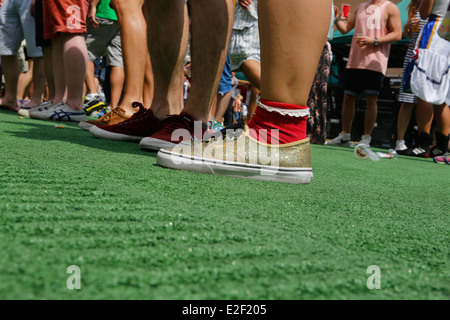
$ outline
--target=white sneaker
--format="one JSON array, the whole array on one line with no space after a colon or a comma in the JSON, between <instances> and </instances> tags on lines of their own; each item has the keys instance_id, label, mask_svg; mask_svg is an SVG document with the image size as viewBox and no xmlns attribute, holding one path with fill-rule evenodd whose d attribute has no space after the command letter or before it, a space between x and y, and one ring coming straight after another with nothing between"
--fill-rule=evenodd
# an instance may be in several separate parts
<instances>
[{"instance_id":1,"label":"white sneaker","mask_svg":"<svg viewBox=\"0 0 450 320\"><path fill-rule=\"evenodd\" d=\"M360 144L364 144L370 147L371 140L371 136L369 135L364 135L361 137Z\"/></svg>"},{"instance_id":2,"label":"white sneaker","mask_svg":"<svg viewBox=\"0 0 450 320\"><path fill-rule=\"evenodd\" d=\"M18 114L25 117L30 117L30 113L37 111L47 110L52 107L52 102L50 101L45 101L38 106L33 108L27 109L28 108L23 108L18 111Z\"/></svg>"},{"instance_id":3,"label":"white sneaker","mask_svg":"<svg viewBox=\"0 0 450 320\"><path fill-rule=\"evenodd\" d=\"M327 145L350 145L351 134L349 133L345 133L341 132L337 137L331 140L326 142Z\"/></svg>"},{"instance_id":4,"label":"white sneaker","mask_svg":"<svg viewBox=\"0 0 450 320\"><path fill-rule=\"evenodd\" d=\"M406 145L405 140L398 140L397 139L396 144L395 150L398 151L403 151L408 149L408 147Z\"/></svg>"},{"instance_id":5,"label":"white sneaker","mask_svg":"<svg viewBox=\"0 0 450 320\"><path fill-rule=\"evenodd\" d=\"M82 110L74 110L64 103L62 102L50 108L43 110L37 111L30 113L30 117L34 119L46 120L59 121L63 121L80 122L86 120L86 113Z\"/></svg>"}]
</instances>

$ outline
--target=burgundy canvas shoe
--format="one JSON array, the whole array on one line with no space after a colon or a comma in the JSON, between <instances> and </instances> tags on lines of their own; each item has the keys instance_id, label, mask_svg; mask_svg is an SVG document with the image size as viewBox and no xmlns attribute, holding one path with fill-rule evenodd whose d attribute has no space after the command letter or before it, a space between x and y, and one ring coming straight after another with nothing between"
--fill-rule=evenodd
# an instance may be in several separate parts
<instances>
[{"instance_id":1,"label":"burgundy canvas shoe","mask_svg":"<svg viewBox=\"0 0 450 320\"><path fill-rule=\"evenodd\" d=\"M154 116L152 111L144 108L142 104L136 102L132 104L135 108L139 107L139 111L134 114L131 118L117 124L111 125L106 125L94 126L89 129L90 133L95 137L103 139L119 141L126 141L137 142L141 141L144 137L152 135L161 129L161 121Z\"/></svg>"},{"instance_id":2,"label":"burgundy canvas shoe","mask_svg":"<svg viewBox=\"0 0 450 320\"><path fill-rule=\"evenodd\" d=\"M197 140L202 141L205 133L207 132L208 126L200 121L195 121L188 113L182 113L179 115L170 116L170 117L161 122L161 130L143 139L140 143L140 149L148 151L157 151L163 148L171 148L182 142Z\"/></svg>"}]
</instances>

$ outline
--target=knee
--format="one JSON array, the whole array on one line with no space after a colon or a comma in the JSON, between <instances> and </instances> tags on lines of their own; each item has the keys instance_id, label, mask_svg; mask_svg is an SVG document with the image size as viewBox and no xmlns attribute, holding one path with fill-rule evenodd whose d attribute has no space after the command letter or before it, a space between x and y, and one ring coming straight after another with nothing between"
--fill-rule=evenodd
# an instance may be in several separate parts
<instances>
[{"instance_id":1,"label":"knee","mask_svg":"<svg viewBox=\"0 0 450 320\"><path fill-rule=\"evenodd\" d=\"M120 17L125 14L127 14L136 10L142 10L143 2L143 0L131 0L133 1L127 0L111 0L111 4L114 9L119 17Z\"/></svg>"}]
</instances>

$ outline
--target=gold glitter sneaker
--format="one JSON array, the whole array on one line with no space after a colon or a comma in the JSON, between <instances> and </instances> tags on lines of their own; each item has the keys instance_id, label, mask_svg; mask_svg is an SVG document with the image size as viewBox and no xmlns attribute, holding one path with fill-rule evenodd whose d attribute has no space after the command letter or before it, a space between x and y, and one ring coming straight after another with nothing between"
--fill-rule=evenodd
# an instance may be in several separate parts
<instances>
[{"instance_id":1,"label":"gold glitter sneaker","mask_svg":"<svg viewBox=\"0 0 450 320\"><path fill-rule=\"evenodd\" d=\"M231 136L219 137L209 142L193 141L187 143L183 142L172 148L160 150L157 156L157 163L161 166L169 168L201 173L268 181L272 181L296 184L309 184L313 177L311 165L311 149L310 140L307 139L284 145L269 145L261 143L250 137L248 127L243 131L237 132Z\"/></svg>"}]
</instances>

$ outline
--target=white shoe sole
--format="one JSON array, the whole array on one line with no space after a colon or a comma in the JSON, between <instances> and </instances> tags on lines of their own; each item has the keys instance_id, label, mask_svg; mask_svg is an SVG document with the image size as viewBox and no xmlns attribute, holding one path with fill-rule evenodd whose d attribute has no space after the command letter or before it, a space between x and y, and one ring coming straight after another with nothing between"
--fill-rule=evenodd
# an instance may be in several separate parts
<instances>
[{"instance_id":1,"label":"white shoe sole","mask_svg":"<svg viewBox=\"0 0 450 320\"><path fill-rule=\"evenodd\" d=\"M30 115L29 109L20 109L18 112L19 115L24 117L28 117L29 119Z\"/></svg>"},{"instance_id":2,"label":"white shoe sole","mask_svg":"<svg viewBox=\"0 0 450 320\"><path fill-rule=\"evenodd\" d=\"M142 150L153 151L158 151L161 149L165 149L172 148L176 146L176 144L163 140L147 137L142 139L140 143L140 147Z\"/></svg>"},{"instance_id":3,"label":"white shoe sole","mask_svg":"<svg viewBox=\"0 0 450 320\"><path fill-rule=\"evenodd\" d=\"M352 143L350 141L342 142L333 142L330 140L331 141L326 141L325 145L341 146L351 146Z\"/></svg>"},{"instance_id":4,"label":"white shoe sole","mask_svg":"<svg viewBox=\"0 0 450 320\"><path fill-rule=\"evenodd\" d=\"M110 132L102 129L96 126L92 126L89 130L89 131L94 137L107 140L121 141L132 142L137 142L141 141L144 137L133 136L117 133Z\"/></svg>"},{"instance_id":5,"label":"white shoe sole","mask_svg":"<svg viewBox=\"0 0 450 320\"><path fill-rule=\"evenodd\" d=\"M78 127L84 130L88 131L95 125L85 122L86 121L81 121L83 122L80 122L78 126L80 126Z\"/></svg>"},{"instance_id":6,"label":"white shoe sole","mask_svg":"<svg viewBox=\"0 0 450 320\"><path fill-rule=\"evenodd\" d=\"M200 173L257 180L278 182L294 184L309 184L313 178L313 173L311 168L289 168L260 165L256 165L241 163L227 162L220 160L207 159L182 155L163 149L158 152L157 159L158 165L169 168L179 170L183 170Z\"/></svg>"}]
</instances>

